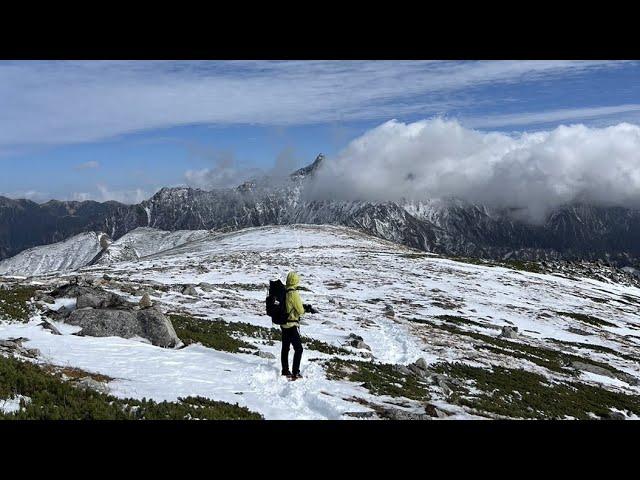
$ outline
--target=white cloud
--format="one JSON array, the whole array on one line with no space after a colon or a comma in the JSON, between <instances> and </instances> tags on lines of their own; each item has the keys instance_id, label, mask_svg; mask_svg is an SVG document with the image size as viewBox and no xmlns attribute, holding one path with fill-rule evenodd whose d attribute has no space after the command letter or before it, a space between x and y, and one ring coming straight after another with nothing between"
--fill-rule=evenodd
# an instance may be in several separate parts
<instances>
[{"instance_id":1,"label":"white cloud","mask_svg":"<svg viewBox=\"0 0 640 480\"><path fill-rule=\"evenodd\" d=\"M39 203L47 201L51 199L51 194L47 192L43 192L31 189L29 190L24 190L8 192L0 192L0 196L4 196L9 198L22 199L27 199Z\"/></svg>"},{"instance_id":2,"label":"white cloud","mask_svg":"<svg viewBox=\"0 0 640 480\"><path fill-rule=\"evenodd\" d=\"M95 196L90 193L86 192L74 192L71 196L71 200L76 201L83 201L90 200L95 198Z\"/></svg>"},{"instance_id":3,"label":"white cloud","mask_svg":"<svg viewBox=\"0 0 640 480\"><path fill-rule=\"evenodd\" d=\"M0 62L0 97L3 101L0 123L0 151L15 149L22 145L86 142L142 130L198 123L223 124L251 123L265 125L285 125L368 119L379 119L408 114L435 114L470 101L451 93L481 86L533 81L561 76L565 78L598 68L608 68L619 64L610 62L554 61L428 62L411 61L337 62L315 61L242 62L95 62Z\"/></svg>"},{"instance_id":4,"label":"white cloud","mask_svg":"<svg viewBox=\"0 0 640 480\"><path fill-rule=\"evenodd\" d=\"M88 161L83 163L82 163L75 166L74 168L77 170L97 169L100 165L99 162L95 161Z\"/></svg>"},{"instance_id":5,"label":"white cloud","mask_svg":"<svg viewBox=\"0 0 640 480\"><path fill-rule=\"evenodd\" d=\"M103 184L98 184L96 187L99 192L97 194L86 196L85 199L91 199L104 202L105 201L113 200L125 204L136 204L150 197L151 193L140 188L125 190L113 190Z\"/></svg>"},{"instance_id":6,"label":"white cloud","mask_svg":"<svg viewBox=\"0 0 640 480\"><path fill-rule=\"evenodd\" d=\"M285 177L299 167L301 162L293 147L288 147L279 152L270 168L245 167L243 162L238 160L233 153L191 144L188 147L192 156L208 161L213 166L196 170L190 169L185 172L185 179L188 186L209 190L219 188L232 188L249 179L269 176L272 182Z\"/></svg>"},{"instance_id":7,"label":"white cloud","mask_svg":"<svg viewBox=\"0 0 640 480\"><path fill-rule=\"evenodd\" d=\"M376 200L386 200L440 198L452 196L500 207L513 207L525 209L530 220L540 221L551 208L576 201L582 201L598 205L640 207L640 126L623 123L605 128L590 128L583 125L561 126L551 131L513 135L498 133L485 133L465 128L456 122L436 118L408 124L392 121L383 124L350 143L336 158L328 159L309 195L313 197Z\"/></svg>"}]
</instances>

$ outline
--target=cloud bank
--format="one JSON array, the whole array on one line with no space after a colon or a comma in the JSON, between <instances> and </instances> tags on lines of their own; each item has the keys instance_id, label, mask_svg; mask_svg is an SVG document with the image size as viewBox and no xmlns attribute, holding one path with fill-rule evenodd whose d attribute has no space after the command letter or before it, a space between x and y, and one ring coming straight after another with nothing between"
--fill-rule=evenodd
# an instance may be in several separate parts
<instances>
[{"instance_id":1,"label":"cloud bank","mask_svg":"<svg viewBox=\"0 0 640 480\"><path fill-rule=\"evenodd\" d=\"M269 184L273 186L277 183L282 181L291 173L300 166L301 162L293 147L287 147L278 153L271 167L261 168L246 165L235 156L233 152L218 150L214 148L192 147L192 155L206 160L212 166L200 169L188 169L184 175L186 185L206 190L235 187L246 181L265 177L269 177Z\"/></svg>"},{"instance_id":2,"label":"cloud bank","mask_svg":"<svg viewBox=\"0 0 640 480\"><path fill-rule=\"evenodd\" d=\"M485 133L463 127L457 122L436 118L407 124L392 120L381 125L353 141L335 158L327 160L306 194L311 198L337 198L347 200L418 200L453 197L497 207L524 209L527 220L541 222L552 208L575 202L606 206L640 207L640 126L625 123L603 128L590 128L583 125L561 126L551 131L510 135L499 133Z\"/></svg>"}]
</instances>

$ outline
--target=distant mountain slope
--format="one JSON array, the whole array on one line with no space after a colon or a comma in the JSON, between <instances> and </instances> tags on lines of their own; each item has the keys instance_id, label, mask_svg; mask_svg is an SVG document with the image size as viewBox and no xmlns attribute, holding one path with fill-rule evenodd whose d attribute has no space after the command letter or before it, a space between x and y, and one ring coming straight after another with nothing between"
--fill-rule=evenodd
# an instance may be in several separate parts
<instances>
[{"instance_id":1,"label":"distant mountain slope","mask_svg":"<svg viewBox=\"0 0 640 480\"><path fill-rule=\"evenodd\" d=\"M79 234L61 242L31 248L20 253L15 256L0 262L0 274L15 276L29 276L53 272L72 270L88 265L108 244L108 238L104 233L88 232Z\"/></svg>"},{"instance_id":2,"label":"distant mountain slope","mask_svg":"<svg viewBox=\"0 0 640 480\"><path fill-rule=\"evenodd\" d=\"M213 235L206 230L194 231L190 230L170 232L146 227L139 227L123 236L115 242L110 239L108 235L100 232L89 232L80 234L61 242L31 248L22 252L11 258L0 261L0 275L29 276L74 270L91 265L107 265L118 262L127 261L136 261L142 258L178 247Z\"/></svg>"},{"instance_id":3,"label":"distant mountain slope","mask_svg":"<svg viewBox=\"0 0 640 480\"><path fill-rule=\"evenodd\" d=\"M210 233L205 230L194 230L169 232L147 227L139 227L112 243L91 262L91 264L104 265L122 261L134 261L144 257L171 249L181 245L207 237Z\"/></svg>"},{"instance_id":4,"label":"distant mountain slope","mask_svg":"<svg viewBox=\"0 0 640 480\"><path fill-rule=\"evenodd\" d=\"M118 238L128 231L139 226L146 225L146 214L142 208L136 205L130 206L111 201L102 203L91 201L61 201L53 200L43 204L38 204L28 200L16 200L0 197L0 259L10 257L21 251L34 246L49 244L61 241L83 232L94 231L107 232L112 238Z\"/></svg>"},{"instance_id":5,"label":"distant mountain slope","mask_svg":"<svg viewBox=\"0 0 640 480\"><path fill-rule=\"evenodd\" d=\"M124 205L113 202L50 202L40 205L24 200L0 199L0 260L31 246L58 241L83 231L103 231L115 239L138 227L151 227L163 230L235 230L248 227L300 223L341 225L360 229L375 236L424 250L443 254L501 259L540 260L603 260L619 266L640 266L640 211L617 207L599 207L588 205L570 205L554 210L540 226L519 220L508 209L499 210L458 200L428 199L418 202L369 202L326 200L310 200L305 197L305 188L324 164L320 155L311 165L298 170L285 178L262 177L249 181L235 188L227 188L210 191L183 187L162 189L150 198L137 205Z\"/></svg>"}]
</instances>

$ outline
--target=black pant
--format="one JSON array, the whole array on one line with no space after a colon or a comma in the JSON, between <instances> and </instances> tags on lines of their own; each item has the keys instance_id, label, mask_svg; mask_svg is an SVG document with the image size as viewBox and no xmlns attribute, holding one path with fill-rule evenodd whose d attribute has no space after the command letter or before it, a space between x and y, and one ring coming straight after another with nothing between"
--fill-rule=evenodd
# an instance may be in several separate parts
<instances>
[{"instance_id":1,"label":"black pant","mask_svg":"<svg viewBox=\"0 0 640 480\"><path fill-rule=\"evenodd\" d=\"M289 372L289 365L288 358L290 346L292 344L294 349L293 368L292 374L296 375L299 374L300 365L303 349L298 327L292 327L290 328L282 328L282 346L281 355L282 373L286 373Z\"/></svg>"}]
</instances>

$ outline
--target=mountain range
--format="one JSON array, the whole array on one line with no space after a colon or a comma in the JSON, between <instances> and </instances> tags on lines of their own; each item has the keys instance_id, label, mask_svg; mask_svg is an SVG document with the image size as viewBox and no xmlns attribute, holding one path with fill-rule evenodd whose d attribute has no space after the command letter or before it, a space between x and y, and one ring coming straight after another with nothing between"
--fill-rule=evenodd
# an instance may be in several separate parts
<instances>
[{"instance_id":1,"label":"mountain range","mask_svg":"<svg viewBox=\"0 0 640 480\"><path fill-rule=\"evenodd\" d=\"M426 199L422 201L347 201L306 199L305 188L325 162L320 154L313 163L283 178L263 177L248 181L234 188L225 188L208 191L185 187L163 188L150 198L138 204L127 205L112 201L102 203L93 201L51 201L41 204L22 199L18 200L0 197L0 259L8 258L28 248L61 241L84 232L104 232L114 241L138 227L151 227L165 231L188 230L207 230L230 231L254 226L299 224L328 224L356 228L378 237L423 250L447 255L516 260L601 260L617 266L638 266L640 262L640 210L579 204L566 205L551 212L542 224L533 224L517 218L509 209L497 209L456 199Z\"/></svg>"}]
</instances>

